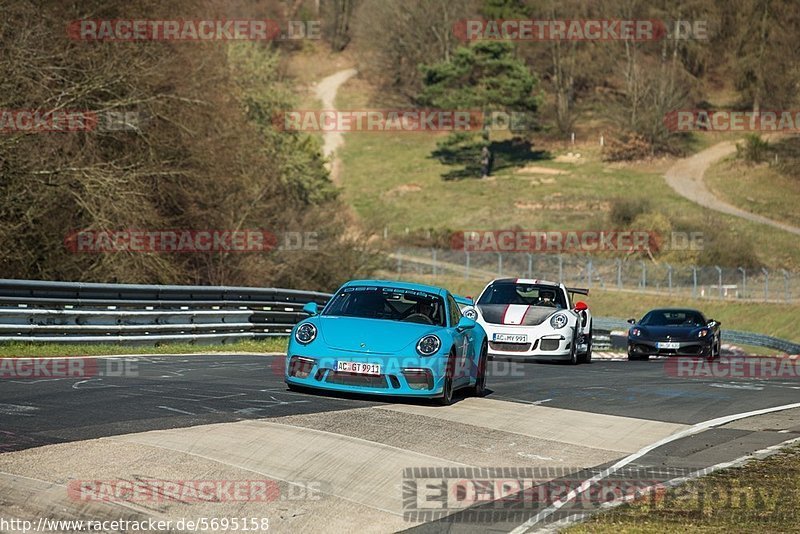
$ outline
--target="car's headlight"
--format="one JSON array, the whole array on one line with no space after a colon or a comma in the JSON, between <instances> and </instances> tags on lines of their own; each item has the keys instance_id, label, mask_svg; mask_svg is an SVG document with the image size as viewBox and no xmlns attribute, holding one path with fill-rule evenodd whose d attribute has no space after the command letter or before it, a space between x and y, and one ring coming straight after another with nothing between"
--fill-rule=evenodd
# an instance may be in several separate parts
<instances>
[{"instance_id":1,"label":"car's headlight","mask_svg":"<svg viewBox=\"0 0 800 534\"><path fill-rule=\"evenodd\" d=\"M550 320L550 324L553 328L558 329L562 328L566 326L568 322L568 317L564 314L554 314Z\"/></svg>"},{"instance_id":2,"label":"car's headlight","mask_svg":"<svg viewBox=\"0 0 800 534\"><path fill-rule=\"evenodd\" d=\"M477 320L477 312L472 308L468 308L464 310L463 315L468 318L472 320Z\"/></svg>"},{"instance_id":3,"label":"car's headlight","mask_svg":"<svg viewBox=\"0 0 800 534\"><path fill-rule=\"evenodd\" d=\"M709 330L705 329L699 330L698 337L705 337L709 335Z\"/></svg>"},{"instance_id":4,"label":"car's headlight","mask_svg":"<svg viewBox=\"0 0 800 534\"><path fill-rule=\"evenodd\" d=\"M418 341L416 349L419 354L423 356L430 356L436 353L440 349L441 345L441 341L437 336L433 335L426 335Z\"/></svg>"},{"instance_id":5,"label":"car's headlight","mask_svg":"<svg viewBox=\"0 0 800 534\"><path fill-rule=\"evenodd\" d=\"M304 323L299 326L295 332L295 338L299 343L303 344L307 344L311 342L316 338L317 332L317 328L311 323Z\"/></svg>"},{"instance_id":6,"label":"car's headlight","mask_svg":"<svg viewBox=\"0 0 800 534\"><path fill-rule=\"evenodd\" d=\"M630 334L635 337L637 337L641 335L641 330L638 328L633 328L630 330Z\"/></svg>"}]
</instances>

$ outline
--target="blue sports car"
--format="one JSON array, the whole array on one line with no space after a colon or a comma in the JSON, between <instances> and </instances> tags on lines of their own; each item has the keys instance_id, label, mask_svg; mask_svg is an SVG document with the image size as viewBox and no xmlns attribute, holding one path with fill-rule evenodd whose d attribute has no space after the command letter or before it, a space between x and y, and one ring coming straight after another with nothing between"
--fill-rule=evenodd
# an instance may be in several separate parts
<instances>
[{"instance_id":1,"label":"blue sports car","mask_svg":"<svg viewBox=\"0 0 800 534\"><path fill-rule=\"evenodd\" d=\"M486 392L487 341L484 329L473 320L463 316L454 297L446 289L418 284L376 280L361 280L345 283L320 312L316 303L309 303L303 308L311 317L298 323L292 331L287 353L285 380L290 389L313 388L370 394L437 398L442 405L452 404L454 389L470 388L472 393L479 396Z\"/></svg>"}]
</instances>

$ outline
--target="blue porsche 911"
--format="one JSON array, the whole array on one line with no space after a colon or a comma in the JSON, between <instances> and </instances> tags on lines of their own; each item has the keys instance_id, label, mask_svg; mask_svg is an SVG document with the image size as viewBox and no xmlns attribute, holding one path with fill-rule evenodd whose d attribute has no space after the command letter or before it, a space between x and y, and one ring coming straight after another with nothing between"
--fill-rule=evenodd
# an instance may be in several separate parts
<instances>
[{"instance_id":1,"label":"blue porsche 911","mask_svg":"<svg viewBox=\"0 0 800 534\"><path fill-rule=\"evenodd\" d=\"M441 288L417 284L375 280L349 281L341 287L320 312L316 303L309 303L303 308L311 317L298 323L292 331L287 353L285 380L290 389L312 388L370 394L437 398L441 404L452 404L454 389L470 388L473 395L484 395L486 386L487 342L485 331L475 321L463 316L453 295Z\"/></svg>"}]
</instances>

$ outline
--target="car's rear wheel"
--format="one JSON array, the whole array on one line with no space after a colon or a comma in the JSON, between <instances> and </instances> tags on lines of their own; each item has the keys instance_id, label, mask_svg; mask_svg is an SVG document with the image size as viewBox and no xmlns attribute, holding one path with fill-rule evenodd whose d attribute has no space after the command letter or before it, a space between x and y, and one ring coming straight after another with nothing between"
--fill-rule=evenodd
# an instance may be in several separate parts
<instances>
[{"instance_id":1,"label":"car's rear wheel","mask_svg":"<svg viewBox=\"0 0 800 534\"><path fill-rule=\"evenodd\" d=\"M590 323L588 339L587 344L587 348L586 352L582 355L581 360L582 363L591 363L592 359L592 332L591 323Z\"/></svg>"},{"instance_id":2,"label":"car's rear wheel","mask_svg":"<svg viewBox=\"0 0 800 534\"><path fill-rule=\"evenodd\" d=\"M476 377L476 383L472 390L473 396L480 397L484 396L486 393L486 373L488 357L488 348L486 342L484 342L481 350L481 354L478 361L478 367Z\"/></svg>"},{"instance_id":3,"label":"car's rear wheel","mask_svg":"<svg viewBox=\"0 0 800 534\"><path fill-rule=\"evenodd\" d=\"M445 373L442 396L437 399L439 404L443 406L447 406L453 403L453 369L455 362L454 354L453 356L452 352L449 356Z\"/></svg>"}]
</instances>

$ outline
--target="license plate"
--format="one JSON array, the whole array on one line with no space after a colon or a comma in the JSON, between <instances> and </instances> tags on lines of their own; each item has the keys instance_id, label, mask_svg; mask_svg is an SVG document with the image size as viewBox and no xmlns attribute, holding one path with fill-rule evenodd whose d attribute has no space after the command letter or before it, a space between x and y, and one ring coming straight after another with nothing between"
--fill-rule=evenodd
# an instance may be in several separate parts
<instances>
[{"instance_id":1,"label":"license plate","mask_svg":"<svg viewBox=\"0 0 800 534\"><path fill-rule=\"evenodd\" d=\"M516 343L527 343L527 334L513 334L495 333L493 336L493 341L497 342Z\"/></svg>"},{"instance_id":2,"label":"license plate","mask_svg":"<svg viewBox=\"0 0 800 534\"><path fill-rule=\"evenodd\" d=\"M658 349L677 349L681 346L679 342L657 342L657 345L656 343Z\"/></svg>"},{"instance_id":3,"label":"license plate","mask_svg":"<svg viewBox=\"0 0 800 534\"><path fill-rule=\"evenodd\" d=\"M374 364L358 362L338 361L336 363L336 370L339 372L345 372L370 375L381 375L381 364Z\"/></svg>"}]
</instances>

